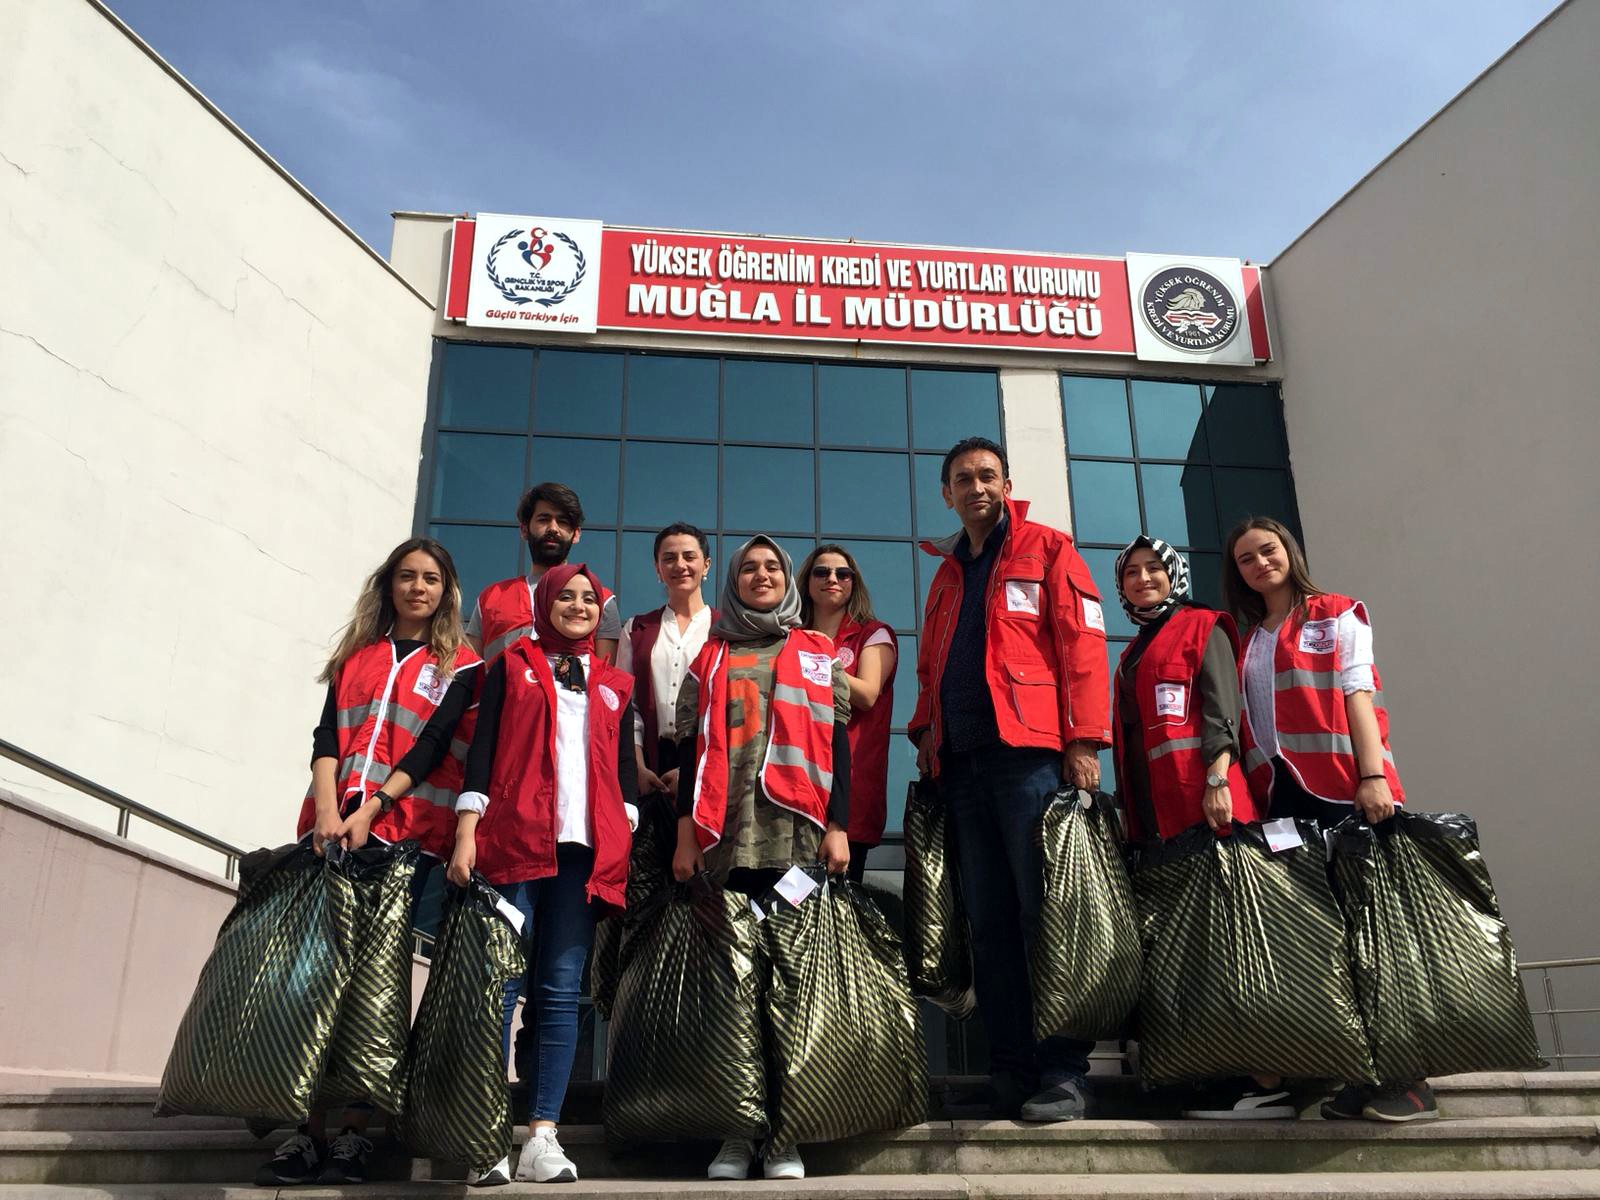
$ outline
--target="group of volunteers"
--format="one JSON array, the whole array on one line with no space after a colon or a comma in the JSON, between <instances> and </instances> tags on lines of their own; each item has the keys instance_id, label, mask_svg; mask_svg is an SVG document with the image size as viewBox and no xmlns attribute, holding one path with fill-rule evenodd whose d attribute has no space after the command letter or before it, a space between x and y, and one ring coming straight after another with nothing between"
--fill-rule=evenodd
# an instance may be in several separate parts
<instances>
[{"instance_id":1,"label":"group of volunteers","mask_svg":"<svg viewBox=\"0 0 1600 1200\"><path fill-rule=\"evenodd\" d=\"M370 577L324 674L328 699L313 735L312 782L298 830L316 849L413 838L457 887L478 872L531 929L527 976L506 986L503 1052L528 1084L529 1133L514 1171L506 1161L476 1182L573 1181L578 1175L556 1134L577 1044L580 986L599 917L625 907L632 837L642 804L668 805L678 822L670 873L758 897L797 863L858 879L885 826L889 731L899 650L847 548L820 544L798 568L774 537L754 535L730 553L715 607L701 593L712 562L707 535L684 522L660 530L652 550L665 604L620 621L617 599L582 558L583 508L569 486L541 482L522 498L516 514L532 562L528 574L488 585L464 625L457 573L447 548L429 537L402 542ZM970 927L978 1008L989 1043L993 1115L1054 1122L1086 1114L1089 1043L1034 1034L1028 963L1042 902L1041 815L1061 788L1100 789L1099 751L1112 747L1126 831L1134 843L1274 816L1387 818L1400 800L1365 607L1315 587L1290 531L1269 517L1246 520L1226 540L1223 614L1192 601L1185 559L1158 537L1135 537L1116 562L1120 603L1139 631L1109 679L1103 608L1088 569L1068 535L1028 519L1028 503L1014 498L1004 449L974 436L944 456L940 488L961 530L923 548L942 558L927 595L909 734L947 809L962 900ZM368 1108L346 1109L334 1134L319 1114L285 1141L257 1179L262 1185L361 1182L366 1176ZM1437 1115L1425 1081L1392 1079L1379 1088L1348 1087L1323 1108L1326 1117L1400 1119ZM1281 1078L1263 1075L1232 1082L1185 1115L1233 1119L1295 1116ZM710 1178L745 1179L760 1148L732 1139L715 1154ZM767 1178L803 1177L798 1151L766 1149ZM509 1038L519 995L525 1003L519 1047Z\"/></svg>"}]
</instances>

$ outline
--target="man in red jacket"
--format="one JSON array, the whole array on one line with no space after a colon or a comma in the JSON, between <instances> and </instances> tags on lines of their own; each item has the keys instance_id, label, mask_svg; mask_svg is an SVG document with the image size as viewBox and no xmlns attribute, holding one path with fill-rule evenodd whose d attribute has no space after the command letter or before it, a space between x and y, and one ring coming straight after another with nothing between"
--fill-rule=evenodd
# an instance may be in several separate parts
<instances>
[{"instance_id":1,"label":"man in red jacket","mask_svg":"<svg viewBox=\"0 0 1600 1200\"><path fill-rule=\"evenodd\" d=\"M958 442L945 456L941 477L943 498L962 521L962 532L922 548L944 558L929 588L917 667L920 690L908 734L918 748L918 769L937 778L948 808L960 885L972 935L978 1005L988 1038L995 1107L1000 1115L1040 1121L1069 1120L1085 1115L1089 1043L1058 1037L1034 1040L1028 953L1038 928L1044 870L1038 828L1047 802L1063 782L1093 791L1099 784L1098 750L1111 742L1104 617L1089 571L1067 534L1027 520L1027 503L1013 500L1005 451L991 440L974 437Z\"/></svg>"}]
</instances>

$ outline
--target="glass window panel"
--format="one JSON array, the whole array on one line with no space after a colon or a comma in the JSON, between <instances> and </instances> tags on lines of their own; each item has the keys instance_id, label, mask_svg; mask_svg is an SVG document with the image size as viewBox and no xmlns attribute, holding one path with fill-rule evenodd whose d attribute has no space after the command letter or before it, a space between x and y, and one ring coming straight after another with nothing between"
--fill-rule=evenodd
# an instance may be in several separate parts
<instances>
[{"instance_id":1,"label":"glass window panel","mask_svg":"<svg viewBox=\"0 0 1600 1200\"><path fill-rule=\"evenodd\" d=\"M1122 654L1129 643L1126 641L1108 640L1106 644L1108 664L1108 678L1114 681L1120 659Z\"/></svg>"},{"instance_id":2,"label":"glass window panel","mask_svg":"<svg viewBox=\"0 0 1600 1200\"><path fill-rule=\"evenodd\" d=\"M905 448L909 442L906 424L906 371L900 368L823 365L819 369L820 415L820 437L824 444L862 445Z\"/></svg>"},{"instance_id":3,"label":"glass window panel","mask_svg":"<svg viewBox=\"0 0 1600 1200\"><path fill-rule=\"evenodd\" d=\"M1201 603L1220 610L1223 606L1221 591L1221 572L1222 558L1220 554L1195 552L1186 555L1190 564L1192 595Z\"/></svg>"},{"instance_id":4,"label":"glass window panel","mask_svg":"<svg viewBox=\"0 0 1600 1200\"><path fill-rule=\"evenodd\" d=\"M1146 518L1144 532L1179 546L1214 547L1218 545L1211 468L1196 464L1178 465L1147 465L1140 466Z\"/></svg>"},{"instance_id":5,"label":"glass window panel","mask_svg":"<svg viewBox=\"0 0 1600 1200\"><path fill-rule=\"evenodd\" d=\"M516 505L522 491L527 438L516 436L441 432L436 439L432 491L431 516L443 520L499 520L514 519Z\"/></svg>"},{"instance_id":6,"label":"glass window panel","mask_svg":"<svg viewBox=\"0 0 1600 1200\"><path fill-rule=\"evenodd\" d=\"M619 434L621 429L621 407L623 363L621 354L546 349L539 352L537 393L535 398L534 427L537 432L562 433Z\"/></svg>"},{"instance_id":7,"label":"glass window panel","mask_svg":"<svg viewBox=\"0 0 1600 1200\"><path fill-rule=\"evenodd\" d=\"M940 480L943 459L942 455L917 454L915 458L915 500L918 537L922 539L939 539L953 532L961 526L955 514L944 502Z\"/></svg>"},{"instance_id":8,"label":"glass window panel","mask_svg":"<svg viewBox=\"0 0 1600 1200\"><path fill-rule=\"evenodd\" d=\"M718 359L632 354L629 358L628 369L627 424L629 437L650 436L715 439L717 435Z\"/></svg>"},{"instance_id":9,"label":"glass window panel","mask_svg":"<svg viewBox=\"0 0 1600 1200\"><path fill-rule=\"evenodd\" d=\"M1073 536L1079 542L1104 542L1125 545L1140 531L1138 500L1133 465L1129 463L1110 463L1073 459L1070 466L1069 482L1074 519Z\"/></svg>"},{"instance_id":10,"label":"glass window panel","mask_svg":"<svg viewBox=\"0 0 1600 1200\"><path fill-rule=\"evenodd\" d=\"M1115 561L1121 550L1085 548L1079 550L1090 569L1092 577L1099 591L1106 623L1108 636L1131 638L1136 635L1137 629L1121 608L1120 597L1115 578Z\"/></svg>"},{"instance_id":11,"label":"glass window panel","mask_svg":"<svg viewBox=\"0 0 1600 1200\"><path fill-rule=\"evenodd\" d=\"M910 373L914 446L943 451L966 437L982 436L1000 443L1000 429L997 373L984 371L924 370L913 369Z\"/></svg>"},{"instance_id":12,"label":"glass window panel","mask_svg":"<svg viewBox=\"0 0 1600 1200\"><path fill-rule=\"evenodd\" d=\"M443 544L453 558L460 581L464 621L470 619L477 597L488 584L518 575L525 570L520 533L514 526L471 526L434 524L429 527L429 535Z\"/></svg>"},{"instance_id":13,"label":"glass window panel","mask_svg":"<svg viewBox=\"0 0 1600 1200\"><path fill-rule=\"evenodd\" d=\"M617 578L620 610L623 621L634 614L659 609L665 602L665 592L655 573L653 558L654 532L624 532L621 536L622 557Z\"/></svg>"},{"instance_id":14,"label":"glass window panel","mask_svg":"<svg viewBox=\"0 0 1600 1200\"><path fill-rule=\"evenodd\" d=\"M1156 382L1134 380L1131 385L1139 456L1143 458L1206 459L1204 434L1200 428L1201 400L1199 387L1195 384Z\"/></svg>"},{"instance_id":15,"label":"glass window panel","mask_svg":"<svg viewBox=\"0 0 1600 1200\"><path fill-rule=\"evenodd\" d=\"M1111 749L1107 748L1100 751L1097 756L1101 771L1100 791L1110 794L1116 793L1116 785L1114 759Z\"/></svg>"},{"instance_id":16,"label":"glass window panel","mask_svg":"<svg viewBox=\"0 0 1600 1200\"><path fill-rule=\"evenodd\" d=\"M1255 385L1226 384L1207 387L1206 425L1213 462L1242 466L1282 466L1288 461L1282 430L1281 404L1276 388Z\"/></svg>"},{"instance_id":17,"label":"glass window panel","mask_svg":"<svg viewBox=\"0 0 1600 1200\"><path fill-rule=\"evenodd\" d=\"M524 431L527 427L534 358L532 349L517 347L500 347L450 343L445 346L441 382L439 422L445 426L466 426Z\"/></svg>"},{"instance_id":18,"label":"glass window panel","mask_svg":"<svg viewBox=\"0 0 1600 1200\"><path fill-rule=\"evenodd\" d=\"M729 358L724 362L723 437L732 441L791 442L812 444L814 433L813 365L806 363L737 359Z\"/></svg>"},{"instance_id":19,"label":"glass window panel","mask_svg":"<svg viewBox=\"0 0 1600 1200\"><path fill-rule=\"evenodd\" d=\"M877 618L898 629L916 627L917 618L912 556L916 552L909 542L872 542L825 534L822 540L843 543L855 558L869 586Z\"/></svg>"},{"instance_id":20,"label":"glass window panel","mask_svg":"<svg viewBox=\"0 0 1600 1200\"><path fill-rule=\"evenodd\" d=\"M610 530L584 528L580 540L571 550L568 561L587 565L597 574L601 582L613 593L617 593L617 534ZM630 610L623 607L627 602L626 597L619 597L618 603L621 616L625 618Z\"/></svg>"},{"instance_id":21,"label":"glass window panel","mask_svg":"<svg viewBox=\"0 0 1600 1200\"><path fill-rule=\"evenodd\" d=\"M1076 376L1067 375L1061 379L1064 417L1068 447L1073 454L1132 457L1125 379Z\"/></svg>"},{"instance_id":22,"label":"glass window panel","mask_svg":"<svg viewBox=\"0 0 1600 1200\"><path fill-rule=\"evenodd\" d=\"M810 450L727 446L723 450L722 528L734 530L767 531L807 531L815 529L814 452Z\"/></svg>"},{"instance_id":23,"label":"glass window panel","mask_svg":"<svg viewBox=\"0 0 1600 1200\"><path fill-rule=\"evenodd\" d=\"M915 711L918 687L916 664L918 649L916 636L901 633L898 637L898 655L891 722L893 729L905 729Z\"/></svg>"},{"instance_id":24,"label":"glass window panel","mask_svg":"<svg viewBox=\"0 0 1600 1200\"><path fill-rule=\"evenodd\" d=\"M841 533L874 534L907 536L910 532L909 462L906 455L863 452L825 451L821 453L821 507L823 527Z\"/></svg>"},{"instance_id":25,"label":"glass window panel","mask_svg":"<svg viewBox=\"0 0 1600 1200\"><path fill-rule=\"evenodd\" d=\"M1227 531L1247 515L1276 517L1298 533L1293 495L1287 471L1243 468L1218 467L1215 472L1218 509L1222 530Z\"/></svg>"},{"instance_id":26,"label":"glass window panel","mask_svg":"<svg viewBox=\"0 0 1600 1200\"><path fill-rule=\"evenodd\" d=\"M551 481L565 483L579 495L586 523L596 525L616 524L618 516L618 476L619 444L612 440L534 437L532 473L534 482Z\"/></svg>"},{"instance_id":27,"label":"glass window panel","mask_svg":"<svg viewBox=\"0 0 1600 1200\"><path fill-rule=\"evenodd\" d=\"M890 738L889 757L889 766L886 797L886 833L899 834L903 828L905 803L909 786L918 776L916 761L916 749L904 736L894 735Z\"/></svg>"},{"instance_id":28,"label":"glass window panel","mask_svg":"<svg viewBox=\"0 0 1600 1200\"><path fill-rule=\"evenodd\" d=\"M717 446L629 441L624 454L624 523L657 529L674 521L685 521L706 529L716 528Z\"/></svg>"}]
</instances>

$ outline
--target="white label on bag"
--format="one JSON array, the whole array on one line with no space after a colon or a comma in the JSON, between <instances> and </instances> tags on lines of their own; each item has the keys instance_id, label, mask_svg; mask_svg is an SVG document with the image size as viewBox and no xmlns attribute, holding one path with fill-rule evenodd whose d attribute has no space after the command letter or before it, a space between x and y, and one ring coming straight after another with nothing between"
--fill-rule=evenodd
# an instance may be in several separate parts
<instances>
[{"instance_id":1,"label":"white label on bag","mask_svg":"<svg viewBox=\"0 0 1600 1200\"><path fill-rule=\"evenodd\" d=\"M1086 597L1082 597L1083 618L1085 627L1095 629L1103 633L1106 631L1103 608L1099 601Z\"/></svg>"},{"instance_id":2,"label":"white label on bag","mask_svg":"<svg viewBox=\"0 0 1600 1200\"><path fill-rule=\"evenodd\" d=\"M1022 612L1038 615L1040 611L1040 582L1008 578L1005 582L1005 598L1007 611Z\"/></svg>"},{"instance_id":3,"label":"white label on bag","mask_svg":"<svg viewBox=\"0 0 1600 1200\"><path fill-rule=\"evenodd\" d=\"M767 915L757 902L753 898L749 902L750 908L757 923L765 921Z\"/></svg>"},{"instance_id":4,"label":"white label on bag","mask_svg":"<svg viewBox=\"0 0 1600 1200\"><path fill-rule=\"evenodd\" d=\"M1302 628L1299 639L1299 651L1318 654L1331 653L1335 649L1337 638L1337 619L1325 619L1307 622Z\"/></svg>"},{"instance_id":5,"label":"white label on bag","mask_svg":"<svg viewBox=\"0 0 1600 1200\"><path fill-rule=\"evenodd\" d=\"M1155 711L1157 716L1170 716L1183 717L1186 712L1187 689L1185 684L1173 682L1158 682L1155 687Z\"/></svg>"},{"instance_id":6,"label":"white label on bag","mask_svg":"<svg viewBox=\"0 0 1600 1200\"><path fill-rule=\"evenodd\" d=\"M1264 822L1262 827L1270 850L1276 852L1292 849L1304 845L1303 840L1292 817Z\"/></svg>"},{"instance_id":7,"label":"white label on bag","mask_svg":"<svg viewBox=\"0 0 1600 1200\"><path fill-rule=\"evenodd\" d=\"M524 914L520 911L504 897L499 897L496 902L496 908L498 912L512 927L519 936L522 934L525 922Z\"/></svg>"},{"instance_id":8,"label":"white label on bag","mask_svg":"<svg viewBox=\"0 0 1600 1200\"><path fill-rule=\"evenodd\" d=\"M796 865L791 867L775 885L775 891L793 906L798 907L818 886L817 882L800 867Z\"/></svg>"}]
</instances>

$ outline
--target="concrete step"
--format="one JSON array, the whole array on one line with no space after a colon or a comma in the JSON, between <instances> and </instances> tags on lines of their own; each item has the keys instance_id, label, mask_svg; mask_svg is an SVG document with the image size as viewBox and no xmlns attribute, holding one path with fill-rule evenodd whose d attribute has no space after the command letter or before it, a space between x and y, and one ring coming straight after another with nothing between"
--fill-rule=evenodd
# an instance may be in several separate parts
<instances>
[{"instance_id":1,"label":"concrete step","mask_svg":"<svg viewBox=\"0 0 1600 1200\"><path fill-rule=\"evenodd\" d=\"M1224 1174L847 1176L808 1179L796 1182L710 1183L704 1180L584 1180L560 1187L559 1196L573 1200L619 1197L629 1200L684 1200L688 1197L741 1194L753 1189L764 1200L1036 1200L1067 1195L1082 1200L1343 1200L1357 1193L1366 1200L1592 1200L1600 1195L1600 1171L1573 1171L1321 1173L1288 1176ZM381 1194L371 1187L266 1189L207 1184L133 1185L107 1187L39 1184L0 1185L0 1200L370 1200L377 1195L413 1200L462 1196L459 1183L406 1182L383 1185ZM512 1184L491 1195L551 1194L547 1185Z\"/></svg>"},{"instance_id":2,"label":"concrete step","mask_svg":"<svg viewBox=\"0 0 1600 1200\"><path fill-rule=\"evenodd\" d=\"M0 1131L139 1130L238 1130L242 1123L232 1118L187 1117L155 1118L152 1113L157 1090L147 1087L72 1088L30 1093L0 1093ZM1533 1073L1505 1072L1442 1077L1433 1081L1444 1117L1555 1116L1600 1116L1600 1072L1546 1072ZM1099 1117L1135 1119L1177 1116L1177 1102L1170 1096L1141 1095L1133 1078L1096 1075L1092 1082ZM570 1124L599 1124L604 1083L576 1082L569 1089L564 1119ZM977 1079L949 1077L934 1080L935 1115L957 1120L967 1114L940 1108L941 1096L982 1083ZM1302 1094L1306 1115L1314 1115L1321 1094L1311 1090Z\"/></svg>"},{"instance_id":3,"label":"concrete step","mask_svg":"<svg viewBox=\"0 0 1600 1200\"><path fill-rule=\"evenodd\" d=\"M1593 1116L1543 1117L1456 1118L1427 1124L1384 1127L1365 1122L1236 1122L1093 1120L1044 1126L1005 1121L985 1122L943 1121L803 1148L808 1168L816 1176L1228 1173L1506 1171L1600 1169L1600 1120ZM250 1180L272 1146L243 1133L202 1130L80 1131L0 1132L0 1183L223 1183ZM700 1176L714 1148L682 1143L650 1148L608 1148L600 1127L571 1125L562 1129L562 1142L586 1178L694 1178ZM460 1166L412 1158L386 1145L371 1162L373 1178L422 1180L463 1178Z\"/></svg>"}]
</instances>

